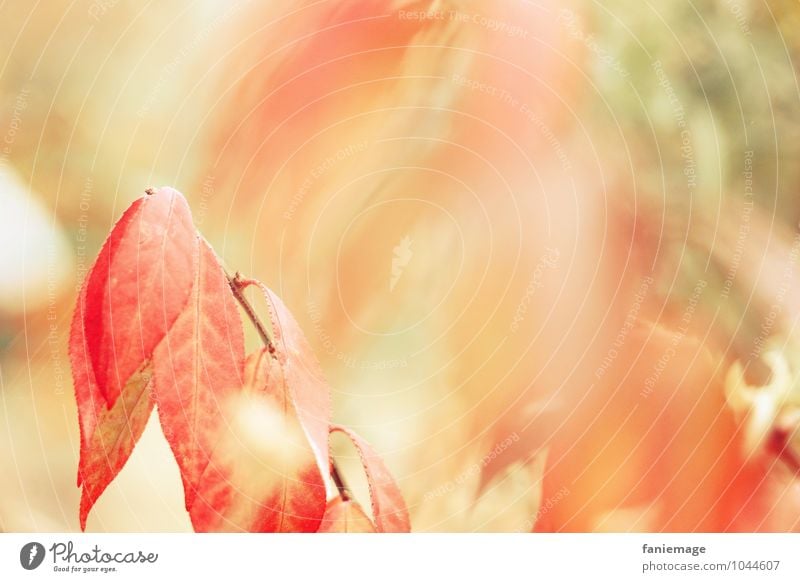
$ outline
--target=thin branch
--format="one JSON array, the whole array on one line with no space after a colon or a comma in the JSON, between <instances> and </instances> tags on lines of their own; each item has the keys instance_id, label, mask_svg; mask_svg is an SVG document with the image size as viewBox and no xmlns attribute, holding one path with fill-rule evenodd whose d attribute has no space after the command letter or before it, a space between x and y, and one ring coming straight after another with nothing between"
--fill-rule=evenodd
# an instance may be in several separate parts
<instances>
[{"instance_id":1,"label":"thin branch","mask_svg":"<svg viewBox=\"0 0 800 582\"><path fill-rule=\"evenodd\" d=\"M338 470L338 468L334 460L330 461L332 462L331 476L335 485L336 485L339 494L343 501L348 501L353 498L350 492L343 480Z\"/></svg>"},{"instance_id":2,"label":"thin branch","mask_svg":"<svg viewBox=\"0 0 800 582\"><path fill-rule=\"evenodd\" d=\"M244 310L250 320L256 329L263 343L271 353L275 353L275 347L266 329L259 319L252 306L244 295L241 283L241 274L237 272L233 278L226 273L226 276L233 294Z\"/></svg>"}]
</instances>

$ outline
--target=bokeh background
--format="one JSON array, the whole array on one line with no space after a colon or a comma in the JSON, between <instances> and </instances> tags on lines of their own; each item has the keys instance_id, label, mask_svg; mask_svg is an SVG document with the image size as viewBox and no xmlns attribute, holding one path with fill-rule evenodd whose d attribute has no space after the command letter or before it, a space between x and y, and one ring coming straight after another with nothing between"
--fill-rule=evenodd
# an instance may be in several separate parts
<instances>
[{"instance_id":1,"label":"bokeh background","mask_svg":"<svg viewBox=\"0 0 800 582\"><path fill-rule=\"evenodd\" d=\"M78 427L66 343L77 288L115 219L148 186L173 185L187 196L199 228L231 269L263 280L281 295L305 331L334 390L334 419L363 433L386 459L405 494L415 531L780 531L800 529L800 346L797 342L800 149L800 7L790 0L603 1L551 0L197 1L57 0L45 3L10 0L0 7L0 531L72 531L78 529ZM129 463L100 500L87 525L93 531L189 531L177 469L153 419ZM341 442L334 449L358 497L366 496L354 453Z\"/></svg>"}]
</instances>

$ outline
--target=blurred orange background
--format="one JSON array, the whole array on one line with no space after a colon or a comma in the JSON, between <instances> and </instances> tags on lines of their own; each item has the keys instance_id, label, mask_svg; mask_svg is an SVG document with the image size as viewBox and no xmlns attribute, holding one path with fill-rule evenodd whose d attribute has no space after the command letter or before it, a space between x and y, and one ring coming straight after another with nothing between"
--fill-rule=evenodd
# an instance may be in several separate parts
<instances>
[{"instance_id":1,"label":"blurred orange background","mask_svg":"<svg viewBox=\"0 0 800 582\"><path fill-rule=\"evenodd\" d=\"M123 0L4 4L0 9L0 195L3 201L0 283L0 468L0 529L4 531L77 531L78 424L65 344L77 287L116 218L148 186L171 185L187 195L197 226L232 270L261 279L281 295L306 333L334 390L334 419L360 430L386 459L407 499L414 531L780 531L800 529L800 401L797 321L800 202L795 194L798 182L800 8L793 2L730 1L654 6L615 0L601 5L571 0L316 1L135 3ZM96 531L189 531L177 469L154 418L124 471L101 498L87 528ZM337 441L335 451L358 498L367 495L353 451Z\"/></svg>"}]
</instances>

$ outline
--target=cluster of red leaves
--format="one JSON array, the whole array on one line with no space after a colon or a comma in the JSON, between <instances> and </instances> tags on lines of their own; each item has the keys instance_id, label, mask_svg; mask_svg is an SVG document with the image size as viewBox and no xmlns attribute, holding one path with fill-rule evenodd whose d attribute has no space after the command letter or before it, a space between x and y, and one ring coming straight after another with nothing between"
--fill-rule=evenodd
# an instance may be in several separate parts
<instances>
[{"instance_id":1,"label":"cluster of red leaves","mask_svg":"<svg viewBox=\"0 0 800 582\"><path fill-rule=\"evenodd\" d=\"M282 301L264 285L256 281L230 282L214 252L195 229L186 200L178 191L164 187L133 202L113 228L81 288L70 332L70 351L81 432L78 484L82 489L79 521L83 529L92 506L126 463L156 405L162 429L178 464L184 488L186 508L196 531L314 532L355 531L404 532L410 529L407 510L400 491L383 462L363 439L348 429L331 424L330 389L299 326ZM280 433L277 446L289 449L271 457L269 467L239 457L248 455L247 447L231 450L221 445L236 440L225 406L233 398L252 398L278 412ZM332 467L329 451L329 434L334 431L344 432L355 444L368 477L372 506L372 521L353 500L336 497L328 501L326 493ZM246 357L242 321L232 285L259 285L269 308L272 340L264 347ZM269 473L269 479L254 478L254 470Z\"/></svg>"}]
</instances>

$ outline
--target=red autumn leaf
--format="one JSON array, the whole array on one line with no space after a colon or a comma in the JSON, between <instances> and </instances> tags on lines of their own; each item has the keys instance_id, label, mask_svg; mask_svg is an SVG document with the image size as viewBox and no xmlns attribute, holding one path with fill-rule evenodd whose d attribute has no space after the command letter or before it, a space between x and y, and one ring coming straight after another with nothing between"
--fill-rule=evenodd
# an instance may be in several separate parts
<instances>
[{"instance_id":1,"label":"red autumn leaf","mask_svg":"<svg viewBox=\"0 0 800 582\"><path fill-rule=\"evenodd\" d=\"M108 408L94 380L94 375L88 356L82 324L86 308L86 285L84 281L72 322L69 352L74 378L81 433L80 456L78 475L78 486L83 485L79 516L81 529L85 529L87 517L96 501L126 463L147 422L153 407L148 376L150 368L144 368L132 376L112 408Z\"/></svg>"},{"instance_id":2,"label":"red autumn leaf","mask_svg":"<svg viewBox=\"0 0 800 582\"><path fill-rule=\"evenodd\" d=\"M317 531L326 510L326 484L322 474L329 469L330 389L300 328L281 300L260 282L240 282L237 289L254 283L261 287L269 306L274 343L244 361L244 341L236 298L259 326L245 299L234 292L211 247L200 242L182 195L167 187L133 203L113 229L83 285L71 328L70 348L81 431L81 454L78 483L83 486L80 515L82 529L94 503L128 460L157 402L162 429L177 461L185 491L185 503L196 531ZM382 462L362 439L345 429L338 429L350 436L361 454L370 482L373 508L378 531L409 531L407 512L398 489ZM350 500L330 504L325 531L376 530L357 504Z\"/></svg>"},{"instance_id":3,"label":"red autumn leaf","mask_svg":"<svg viewBox=\"0 0 800 582\"><path fill-rule=\"evenodd\" d=\"M73 373L81 436L78 486L83 485L80 514L80 527L85 528L87 516L97 499L126 463L146 424L153 406L148 380L150 352L165 328L158 321L167 325L177 302L189 292L178 288L170 301L159 302L153 292L164 288L164 273L169 269L177 269L191 277L192 258L191 251L192 243L186 244L187 228L192 230L189 240L195 240L189 212L181 196L173 190L165 188L135 201L116 223L82 285L70 330L69 353ZM174 240L168 252L162 249L168 237ZM168 279L181 283L180 276Z\"/></svg>"},{"instance_id":4,"label":"red autumn leaf","mask_svg":"<svg viewBox=\"0 0 800 582\"><path fill-rule=\"evenodd\" d=\"M186 509L190 509L201 481L223 419L221 410L226 398L240 390L242 383L242 369L244 357L244 338L237 306L226 276L211 248L204 242L200 244L197 277L193 283L189 300L164 339L155 350L153 358L154 370L154 387L161 426L178 464L184 486Z\"/></svg>"},{"instance_id":5,"label":"red autumn leaf","mask_svg":"<svg viewBox=\"0 0 800 582\"><path fill-rule=\"evenodd\" d=\"M150 376L151 370L149 366L135 373L129 380L112 408L108 410L103 403L96 412L97 428L93 433L81 458L79 471L83 479L83 485L79 517L81 529L85 529L88 514L103 491L118 474L130 456L133 449L143 432L153 408Z\"/></svg>"},{"instance_id":6,"label":"red autumn leaf","mask_svg":"<svg viewBox=\"0 0 800 582\"><path fill-rule=\"evenodd\" d=\"M107 264L113 239L111 235L105 242L95 262L82 284L71 325L69 340L69 352L78 409L81 438L81 464L86 455L88 446L96 427L102 410L105 406L105 400L96 383L94 369L88 346L84 323L96 310L94 305L88 307L86 298L88 283L98 264ZM123 232L129 228L132 221L138 216L141 200L137 200L123 215L111 232ZM83 483L82 467L78 468L78 487Z\"/></svg>"},{"instance_id":7,"label":"red autumn leaf","mask_svg":"<svg viewBox=\"0 0 800 582\"><path fill-rule=\"evenodd\" d=\"M326 488L312 449L300 423L279 361L265 347L246 359L243 390L229 398L224 407L225 422L217 433L215 449L191 512L192 522L197 531L304 532L317 531L325 508Z\"/></svg>"},{"instance_id":8,"label":"red autumn leaf","mask_svg":"<svg viewBox=\"0 0 800 582\"><path fill-rule=\"evenodd\" d=\"M289 310L277 295L261 282L249 280L242 282L243 286L257 285L263 292L269 308L277 359L281 363L290 395L297 410L298 417L313 447L321 469L327 471L330 463L328 441L331 419L330 388L322 372L318 361L302 330Z\"/></svg>"},{"instance_id":9,"label":"red autumn leaf","mask_svg":"<svg viewBox=\"0 0 800 582\"><path fill-rule=\"evenodd\" d=\"M373 516L377 531L383 533L401 533L410 531L410 523L407 509L401 493L391 474L383 461L366 441L350 429L339 425L331 426L331 432L341 432L348 436L355 446L358 452L368 480Z\"/></svg>"},{"instance_id":10,"label":"red autumn leaf","mask_svg":"<svg viewBox=\"0 0 800 582\"><path fill-rule=\"evenodd\" d=\"M358 504L352 500L343 500L340 496L330 501L327 507L318 532L321 533L375 533L375 527Z\"/></svg>"},{"instance_id":11,"label":"red autumn leaf","mask_svg":"<svg viewBox=\"0 0 800 582\"><path fill-rule=\"evenodd\" d=\"M170 188L162 188L135 201L112 230L85 283L85 310L81 309L82 331L85 335L85 348L99 392L111 408L131 375L144 364L185 305L192 285L197 238L188 206L181 194Z\"/></svg>"}]
</instances>

